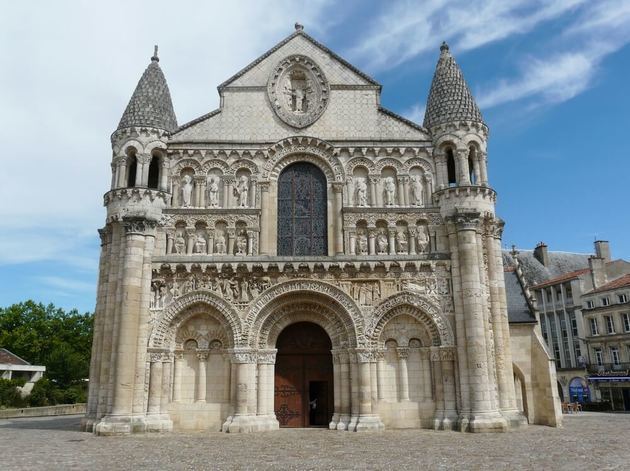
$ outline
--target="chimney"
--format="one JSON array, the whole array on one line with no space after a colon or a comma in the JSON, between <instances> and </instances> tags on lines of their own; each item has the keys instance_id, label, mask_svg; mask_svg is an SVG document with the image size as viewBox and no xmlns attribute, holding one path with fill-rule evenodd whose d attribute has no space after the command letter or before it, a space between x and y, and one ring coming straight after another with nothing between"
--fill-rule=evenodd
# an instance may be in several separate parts
<instances>
[{"instance_id":1,"label":"chimney","mask_svg":"<svg viewBox=\"0 0 630 471\"><path fill-rule=\"evenodd\" d=\"M594 242L596 255L599 258L603 259L605 264L611 261L610 245L608 241L598 240Z\"/></svg>"},{"instance_id":2,"label":"chimney","mask_svg":"<svg viewBox=\"0 0 630 471\"><path fill-rule=\"evenodd\" d=\"M539 242L535 248L533 254L534 256L543 266L548 267L549 265L549 258L548 254L547 245L543 242Z\"/></svg>"},{"instance_id":3,"label":"chimney","mask_svg":"<svg viewBox=\"0 0 630 471\"><path fill-rule=\"evenodd\" d=\"M605 259L598 257L589 257L589 267L591 271L591 274L594 288L596 289L605 284L607 280L605 268Z\"/></svg>"}]
</instances>

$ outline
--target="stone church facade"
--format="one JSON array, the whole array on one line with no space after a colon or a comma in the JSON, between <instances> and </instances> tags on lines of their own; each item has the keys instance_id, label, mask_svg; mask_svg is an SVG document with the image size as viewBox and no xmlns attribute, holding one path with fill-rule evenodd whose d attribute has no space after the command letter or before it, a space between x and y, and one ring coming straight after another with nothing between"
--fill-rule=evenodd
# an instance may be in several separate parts
<instances>
[{"instance_id":1,"label":"stone church facade","mask_svg":"<svg viewBox=\"0 0 630 471\"><path fill-rule=\"evenodd\" d=\"M113 151L111 190L105 194L106 224L100 231L102 243L88 406L83 428L101 435L174 430L215 430L247 432L310 426L351 431L414 427L468 431L504 431L528 422L517 405L501 251L502 220L495 215L495 192L488 181L486 147L488 130L448 46L442 45L422 127L380 107L380 85L306 34L298 24L294 33L218 87L221 108L179 127L156 51L111 139Z\"/></svg>"}]
</instances>

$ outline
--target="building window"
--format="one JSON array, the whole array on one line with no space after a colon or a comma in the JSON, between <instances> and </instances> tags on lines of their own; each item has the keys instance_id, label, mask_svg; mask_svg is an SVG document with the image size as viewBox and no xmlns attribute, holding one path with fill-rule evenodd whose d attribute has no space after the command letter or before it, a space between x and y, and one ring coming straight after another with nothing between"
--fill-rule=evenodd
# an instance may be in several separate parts
<instances>
[{"instance_id":1,"label":"building window","mask_svg":"<svg viewBox=\"0 0 630 471\"><path fill-rule=\"evenodd\" d=\"M630 313L622 313L622 317L624 329L625 332L630 332Z\"/></svg>"},{"instance_id":2,"label":"building window","mask_svg":"<svg viewBox=\"0 0 630 471\"><path fill-rule=\"evenodd\" d=\"M565 295L567 299L572 299L572 288L570 284L566 284L565 287Z\"/></svg>"},{"instance_id":3,"label":"building window","mask_svg":"<svg viewBox=\"0 0 630 471\"><path fill-rule=\"evenodd\" d=\"M614 323L612 316L604 316L605 318L605 322L608 334L615 334Z\"/></svg>"},{"instance_id":4,"label":"building window","mask_svg":"<svg viewBox=\"0 0 630 471\"><path fill-rule=\"evenodd\" d=\"M605 297L601 298L601 305L604 306L608 306L610 304L610 300L609 297Z\"/></svg>"},{"instance_id":5,"label":"building window","mask_svg":"<svg viewBox=\"0 0 630 471\"><path fill-rule=\"evenodd\" d=\"M148 187L153 189L157 189L159 184L160 172L160 164L158 156L153 156L150 161L148 175Z\"/></svg>"},{"instance_id":6,"label":"building window","mask_svg":"<svg viewBox=\"0 0 630 471\"><path fill-rule=\"evenodd\" d=\"M552 292L551 288L548 288L544 291L546 292L546 296L547 302L552 302Z\"/></svg>"},{"instance_id":7,"label":"building window","mask_svg":"<svg viewBox=\"0 0 630 471\"><path fill-rule=\"evenodd\" d=\"M137 166L137 159L135 155L128 158L127 181L127 187L134 187L136 182Z\"/></svg>"},{"instance_id":8,"label":"building window","mask_svg":"<svg viewBox=\"0 0 630 471\"><path fill-rule=\"evenodd\" d=\"M619 349L616 347L610 347L611 362L615 365L619 365L620 363Z\"/></svg>"},{"instance_id":9,"label":"building window","mask_svg":"<svg viewBox=\"0 0 630 471\"><path fill-rule=\"evenodd\" d=\"M572 335L574 338L578 336L578 329L576 316L574 311L573 311L569 313L569 317L571 325L571 329Z\"/></svg>"},{"instance_id":10,"label":"building window","mask_svg":"<svg viewBox=\"0 0 630 471\"><path fill-rule=\"evenodd\" d=\"M556 299L559 303L562 299L562 291L560 286L557 286L555 290L555 293Z\"/></svg>"},{"instance_id":11,"label":"building window","mask_svg":"<svg viewBox=\"0 0 630 471\"><path fill-rule=\"evenodd\" d=\"M594 302L591 300L590 300L586 302L586 305L587 309L593 309L594 307Z\"/></svg>"},{"instance_id":12,"label":"building window","mask_svg":"<svg viewBox=\"0 0 630 471\"><path fill-rule=\"evenodd\" d=\"M446 149L447 172L448 186L456 186L457 183L455 161L452 149Z\"/></svg>"},{"instance_id":13,"label":"building window","mask_svg":"<svg viewBox=\"0 0 630 471\"><path fill-rule=\"evenodd\" d=\"M591 318L590 320L589 318L590 323L591 335L594 336L598 335L599 334L598 329L597 321L595 318Z\"/></svg>"},{"instance_id":14,"label":"building window","mask_svg":"<svg viewBox=\"0 0 630 471\"><path fill-rule=\"evenodd\" d=\"M618 295L618 302L620 303L624 303L628 302L628 298L627 294L622 294Z\"/></svg>"},{"instance_id":15,"label":"building window","mask_svg":"<svg viewBox=\"0 0 630 471\"><path fill-rule=\"evenodd\" d=\"M603 364L602 348L594 348L594 355L596 360L596 364L599 366L602 366Z\"/></svg>"}]
</instances>

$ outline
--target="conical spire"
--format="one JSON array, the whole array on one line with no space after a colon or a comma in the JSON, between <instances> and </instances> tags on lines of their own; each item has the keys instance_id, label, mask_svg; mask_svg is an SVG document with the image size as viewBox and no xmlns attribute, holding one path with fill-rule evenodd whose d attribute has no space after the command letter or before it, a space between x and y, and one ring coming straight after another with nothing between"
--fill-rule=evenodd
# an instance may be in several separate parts
<instances>
[{"instance_id":1,"label":"conical spire","mask_svg":"<svg viewBox=\"0 0 630 471\"><path fill-rule=\"evenodd\" d=\"M168 86L163 73L158 63L157 46L155 46L154 54L151 58L151 62L141 77L120 121L118 129L135 126L148 126L171 132L177 129L177 123Z\"/></svg>"},{"instance_id":2,"label":"conical spire","mask_svg":"<svg viewBox=\"0 0 630 471\"><path fill-rule=\"evenodd\" d=\"M445 123L461 121L473 121L483 123L483 118L459 67L450 52L447 43L443 42L440 48L441 52L431 86L424 119L424 127L428 128Z\"/></svg>"}]
</instances>

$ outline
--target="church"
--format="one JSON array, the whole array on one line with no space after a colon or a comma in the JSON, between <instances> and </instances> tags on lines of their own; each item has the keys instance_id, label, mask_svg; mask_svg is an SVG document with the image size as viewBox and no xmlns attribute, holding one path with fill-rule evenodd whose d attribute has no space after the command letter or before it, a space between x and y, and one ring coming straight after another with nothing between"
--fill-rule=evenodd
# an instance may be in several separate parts
<instances>
[{"instance_id":1,"label":"church","mask_svg":"<svg viewBox=\"0 0 630 471\"><path fill-rule=\"evenodd\" d=\"M219 86L220 108L179 126L156 50L112 136L111 188L104 196L107 218L100 232L101 249L87 410L82 429L101 435L175 431L259 432L286 427L320 427L337 431L375 431L387 428L424 428L470 432L500 432L534 423L560 425L554 367L532 322L514 328L509 320L501 239L504 222L495 215L496 194L489 181L486 152L488 129L448 45L442 44L422 126L380 106L381 85L308 35L298 23L293 33Z\"/></svg>"}]
</instances>

